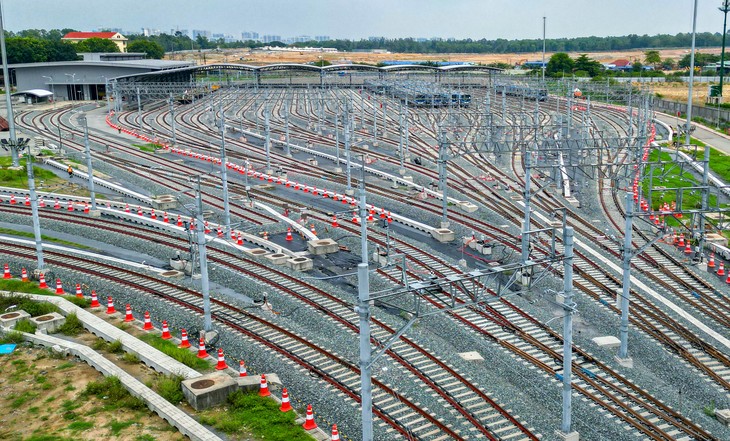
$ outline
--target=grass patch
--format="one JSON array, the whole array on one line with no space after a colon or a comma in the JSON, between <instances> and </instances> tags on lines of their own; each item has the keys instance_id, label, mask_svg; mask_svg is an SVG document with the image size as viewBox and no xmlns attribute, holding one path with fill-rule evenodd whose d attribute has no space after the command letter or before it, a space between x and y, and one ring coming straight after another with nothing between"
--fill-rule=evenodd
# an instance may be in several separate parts
<instances>
[{"instance_id":1,"label":"grass patch","mask_svg":"<svg viewBox=\"0 0 730 441\"><path fill-rule=\"evenodd\" d=\"M26 167L26 161L24 158L20 160L20 165L22 168L18 170L11 170L4 167L12 166L12 159L9 157L2 157L0 160L0 171L0 186L28 189L28 183ZM33 170L36 181L43 180L47 182L56 181L62 181L62 179L56 176L52 171L33 166Z\"/></svg>"},{"instance_id":2,"label":"grass patch","mask_svg":"<svg viewBox=\"0 0 730 441\"><path fill-rule=\"evenodd\" d=\"M97 351L105 350L107 346L107 342L100 338L98 338L92 343L91 348Z\"/></svg>"},{"instance_id":3,"label":"grass patch","mask_svg":"<svg viewBox=\"0 0 730 441\"><path fill-rule=\"evenodd\" d=\"M14 329L19 332L23 332L31 334L35 333L37 327L27 319L24 319L20 320L15 324Z\"/></svg>"},{"instance_id":4,"label":"grass patch","mask_svg":"<svg viewBox=\"0 0 730 441\"><path fill-rule=\"evenodd\" d=\"M82 249L90 249L91 247L73 242L60 239L45 235L41 235L43 241L66 245ZM35 237L33 232L22 231L8 228L0 228L0 234L4 234L14 236L29 238L34 239Z\"/></svg>"},{"instance_id":5,"label":"grass patch","mask_svg":"<svg viewBox=\"0 0 730 441\"><path fill-rule=\"evenodd\" d=\"M19 332L15 331L11 331L1 336L0 339L0 344L20 344L24 342L24 335Z\"/></svg>"},{"instance_id":6,"label":"grass patch","mask_svg":"<svg viewBox=\"0 0 730 441\"><path fill-rule=\"evenodd\" d=\"M145 144L132 144L132 146L137 148L142 151L152 153L161 148L161 146L157 144L152 143L149 143Z\"/></svg>"},{"instance_id":7,"label":"grass patch","mask_svg":"<svg viewBox=\"0 0 730 441\"><path fill-rule=\"evenodd\" d=\"M116 340L110 343L109 342L107 349L110 353L119 354L123 352L124 352L121 341L120 340Z\"/></svg>"},{"instance_id":8,"label":"grass patch","mask_svg":"<svg viewBox=\"0 0 730 441\"><path fill-rule=\"evenodd\" d=\"M122 355L122 360L128 363L135 364L139 363L140 361L139 357L136 354L132 353L126 353Z\"/></svg>"},{"instance_id":9,"label":"grass patch","mask_svg":"<svg viewBox=\"0 0 730 441\"><path fill-rule=\"evenodd\" d=\"M83 308L87 308L89 307L91 302L90 299L84 297L84 298L77 297L74 295L68 295L64 296L64 298L72 303L77 306Z\"/></svg>"},{"instance_id":10,"label":"grass patch","mask_svg":"<svg viewBox=\"0 0 730 441\"><path fill-rule=\"evenodd\" d=\"M38 396L37 392L26 391L21 395L13 400L9 406L13 409L18 409L24 405L30 400Z\"/></svg>"},{"instance_id":11,"label":"grass patch","mask_svg":"<svg viewBox=\"0 0 730 441\"><path fill-rule=\"evenodd\" d=\"M226 412L210 412L201 416L201 423L210 425L228 434L234 434L239 432L243 429L250 431L258 438L273 441L311 441L311 436L306 433L303 428L295 423L295 416L293 412L282 413L278 409L279 405L273 400L260 397L256 394L248 394L237 391L228 396L229 410Z\"/></svg>"},{"instance_id":12,"label":"grass patch","mask_svg":"<svg viewBox=\"0 0 730 441\"><path fill-rule=\"evenodd\" d=\"M155 381L152 388L161 396L171 403L175 405L179 404L184 398L181 387L181 382L184 377L173 375L175 376L159 376Z\"/></svg>"},{"instance_id":13,"label":"grass patch","mask_svg":"<svg viewBox=\"0 0 730 441\"><path fill-rule=\"evenodd\" d=\"M148 344L189 367L198 370L208 370L211 366L207 360L199 359L196 354L186 349L178 348L176 344L167 340L163 340L159 336L151 334L146 334L140 337L140 339Z\"/></svg>"},{"instance_id":14,"label":"grass patch","mask_svg":"<svg viewBox=\"0 0 730 441\"><path fill-rule=\"evenodd\" d=\"M76 421L70 424L67 428L70 430L77 432L84 431L94 427L94 423L92 422L86 421L80 420L82 421Z\"/></svg>"},{"instance_id":15,"label":"grass patch","mask_svg":"<svg viewBox=\"0 0 730 441\"><path fill-rule=\"evenodd\" d=\"M83 332L84 330L82 322L80 321L75 313L72 313L68 315L67 314L65 323L57 331L65 335L72 336L76 336Z\"/></svg>"},{"instance_id":16,"label":"grass patch","mask_svg":"<svg viewBox=\"0 0 730 441\"><path fill-rule=\"evenodd\" d=\"M120 380L116 377L106 377L99 381L90 382L81 394L81 397L95 396L105 403L104 410L112 410L122 408L127 408L133 410L141 410L146 408L145 403L140 399L132 396L123 386Z\"/></svg>"},{"instance_id":17,"label":"grass patch","mask_svg":"<svg viewBox=\"0 0 730 441\"><path fill-rule=\"evenodd\" d=\"M110 424L105 427L109 427L111 431L114 436L118 436L122 430L126 429L127 428L136 422L132 420L123 422L119 422L115 420L113 420Z\"/></svg>"},{"instance_id":18,"label":"grass patch","mask_svg":"<svg viewBox=\"0 0 730 441\"><path fill-rule=\"evenodd\" d=\"M33 317L48 314L52 312L60 312L60 309L51 303L37 301L20 296L0 296L0 311L4 311L9 307L14 306L19 310L23 310L27 312ZM3 280L7 283L0 283L0 290L15 292L43 294L44 295L50 295L50 291L38 289L36 286L16 280ZM14 289L16 284L18 289Z\"/></svg>"},{"instance_id":19,"label":"grass patch","mask_svg":"<svg viewBox=\"0 0 730 441\"><path fill-rule=\"evenodd\" d=\"M135 438L135 441L154 441L157 439L153 437L154 436L148 434L144 434Z\"/></svg>"}]
</instances>

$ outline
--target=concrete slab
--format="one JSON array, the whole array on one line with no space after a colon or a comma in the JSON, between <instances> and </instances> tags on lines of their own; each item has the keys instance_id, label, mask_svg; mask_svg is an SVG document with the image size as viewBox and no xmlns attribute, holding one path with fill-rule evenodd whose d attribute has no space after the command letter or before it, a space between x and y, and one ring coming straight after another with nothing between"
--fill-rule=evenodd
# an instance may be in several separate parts
<instances>
[{"instance_id":1,"label":"concrete slab","mask_svg":"<svg viewBox=\"0 0 730 441\"><path fill-rule=\"evenodd\" d=\"M716 409L715 411L715 415L718 420L723 423L727 425L730 425L730 409Z\"/></svg>"},{"instance_id":2,"label":"concrete slab","mask_svg":"<svg viewBox=\"0 0 730 441\"><path fill-rule=\"evenodd\" d=\"M11 329L15 326L17 322L21 320L31 318L30 314L22 310L17 310L0 315L0 327Z\"/></svg>"},{"instance_id":3,"label":"concrete slab","mask_svg":"<svg viewBox=\"0 0 730 441\"><path fill-rule=\"evenodd\" d=\"M32 318L29 320L36 326L38 330L45 331L49 333L53 333L61 326L65 323L65 317L59 313L53 312L45 315Z\"/></svg>"},{"instance_id":4,"label":"concrete slab","mask_svg":"<svg viewBox=\"0 0 730 441\"><path fill-rule=\"evenodd\" d=\"M272 263L276 265L282 265L286 264L288 259L290 257L282 253L270 253L272 254L267 254L263 257L268 260Z\"/></svg>"},{"instance_id":5,"label":"concrete slab","mask_svg":"<svg viewBox=\"0 0 730 441\"><path fill-rule=\"evenodd\" d=\"M339 252L339 246L337 242L330 238L323 239L311 240L307 242L308 250L311 254L316 255L322 255Z\"/></svg>"},{"instance_id":6,"label":"concrete slab","mask_svg":"<svg viewBox=\"0 0 730 441\"><path fill-rule=\"evenodd\" d=\"M620 341L617 337L613 336L602 336L600 337L596 337L592 339L593 343L600 347L610 349L614 349L620 347Z\"/></svg>"},{"instance_id":7,"label":"concrete slab","mask_svg":"<svg viewBox=\"0 0 730 441\"><path fill-rule=\"evenodd\" d=\"M455 236L454 232L446 228L439 228L431 230L431 234L433 238L442 243L454 241L455 240Z\"/></svg>"},{"instance_id":8,"label":"concrete slab","mask_svg":"<svg viewBox=\"0 0 730 441\"><path fill-rule=\"evenodd\" d=\"M566 441L579 441L579 434L580 433L576 432L565 433L559 430L555 432L556 438L557 440Z\"/></svg>"},{"instance_id":9,"label":"concrete slab","mask_svg":"<svg viewBox=\"0 0 730 441\"><path fill-rule=\"evenodd\" d=\"M482 361L485 359L478 352L474 351L469 351L471 352L465 352L457 354L463 359L469 361Z\"/></svg>"},{"instance_id":10,"label":"concrete slab","mask_svg":"<svg viewBox=\"0 0 730 441\"><path fill-rule=\"evenodd\" d=\"M203 375L197 378L185 380L181 383L182 391L187 400L192 407L197 410L203 410L226 402L228 395L238 389L238 384L230 375L220 372L214 372L209 374Z\"/></svg>"},{"instance_id":11,"label":"concrete slab","mask_svg":"<svg viewBox=\"0 0 730 441\"><path fill-rule=\"evenodd\" d=\"M287 263L290 268L294 270L301 271L305 271L313 269L313 260L305 257L295 257L288 260Z\"/></svg>"}]
</instances>

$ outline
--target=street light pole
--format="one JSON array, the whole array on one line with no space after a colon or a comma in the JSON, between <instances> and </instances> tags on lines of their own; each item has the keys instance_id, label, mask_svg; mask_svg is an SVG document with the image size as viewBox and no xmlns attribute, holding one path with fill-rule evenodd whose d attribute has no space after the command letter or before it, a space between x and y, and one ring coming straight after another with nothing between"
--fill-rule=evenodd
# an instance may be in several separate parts
<instances>
[{"instance_id":1,"label":"street light pole","mask_svg":"<svg viewBox=\"0 0 730 441\"><path fill-rule=\"evenodd\" d=\"M723 95L723 87L724 65L725 46L726 40L726 31L727 15L730 10L730 0L723 0L723 5L718 8L724 15L723 27L722 44L720 66L719 91L719 97L721 98ZM718 102L718 110L719 106L720 102Z\"/></svg>"},{"instance_id":2,"label":"street light pole","mask_svg":"<svg viewBox=\"0 0 730 441\"><path fill-rule=\"evenodd\" d=\"M96 204L93 173L91 153L90 152L90 146L88 134L88 127L86 115L82 115L79 119L83 125L84 129L84 139L86 159L87 164L88 184L88 188L90 193L91 205L91 210L96 210Z\"/></svg>"},{"instance_id":3,"label":"street light pole","mask_svg":"<svg viewBox=\"0 0 730 441\"><path fill-rule=\"evenodd\" d=\"M38 268L38 272L43 272L44 266L43 249L38 209L38 200L35 185L32 161L32 157L29 146L27 152L26 165L32 214L34 235Z\"/></svg>"},{"instance_id":4,"label":"street light pole","mask_svg":"<svg viewBox=\"0 0 730 441\"><path fill-rule=\"evenodd\" d=\"M693 96L693 84L694 78L695 56L696 30L697 7L698 1L694 0L692 34L691 44L690 65L690 74L688 92L688 98L687 115L685 137L685 144L688 148L690 145L690 127L692 114Z\"/></svg>"},{"instance_id":5,"label":"street light pole","mask_svg":"<svg viewBox=\"0 0 730 441\"><path fill-rule=\"evenodd\" d=\"M19 167L19 157L16 145L16 135L14 118L12 104L9 73L5 40L2 10L2 4L0 4L0 47L2 64L7 112L7 120L9 128L9 132L11 148L12 164L13 167Z\"/></svg>"},{"instance_id":6,"label":"street light pole","mask_svg":"<svg viewBox=\"0 0 730 441\"><path fill-rule=\"evenodd\" d=\"M542 58L542 81L544 84L545 78L545 73L546 67L545 63L546 41L546 18L547 17L543 16L543 37Z\"/></svg>"},{"instance_id":7,"label":"street light pole","mask_svg":"<svg viewBox=\"0 0 730 441\"><path fill-rule=\"evenodd\" d=\"M208 332L212 330L212 325L210 303L209 285L206 252L206 241L204 227L203 209L201 192L200 175L197 176L196 215L196 226L198 246L201 281L201 289L203 297L204 325L204 331Z\"/></svg>"}]
</instances>

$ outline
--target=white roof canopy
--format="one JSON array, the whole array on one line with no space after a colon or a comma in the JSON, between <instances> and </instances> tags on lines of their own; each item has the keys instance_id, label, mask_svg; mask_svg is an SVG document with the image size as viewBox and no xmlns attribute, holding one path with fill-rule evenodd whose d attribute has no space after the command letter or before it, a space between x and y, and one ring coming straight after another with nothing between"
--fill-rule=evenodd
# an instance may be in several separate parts
<instances>
[{"instance_id":1,"label":"white roof canopy","mask_svg":"<svg viewBox=\"0 0 730 441\"><path fill-rule=\"evenodd\" d=\"M29 89L31 90L19 91L11 94L12 96L21 95L32 95L41 98L49 97L55 95L51 92L43 89Z\"/></svg>"}]
</instances>

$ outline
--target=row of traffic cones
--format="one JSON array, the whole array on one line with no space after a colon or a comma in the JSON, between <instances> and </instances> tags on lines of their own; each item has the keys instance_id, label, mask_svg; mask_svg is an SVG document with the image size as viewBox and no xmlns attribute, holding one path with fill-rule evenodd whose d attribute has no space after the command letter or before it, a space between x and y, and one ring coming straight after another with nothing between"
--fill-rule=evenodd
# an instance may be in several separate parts
<instances>
[{"instance_id":1,"label":"row of traffic cones","mask_svg":"<svg viewBox=\"0 0 730 441\"><path fill-rule=\"evenodd\" d=\"M318 427L314 420L312 407L310 403L307 407L305 421L302 427L306 430L312 430ZM285 412L293 410L289 397L287 388L283 388L281 402L280 411ZM216 370L223 370L228 369L223 349L218 348ZM271 396L265 374L261 374L259 395L263 397ZM205 358L209 356L206 349L204 338L200 337L197 358ZM186 330L181 328L181 342L177 347L186 348L191 347ZM143 330L148 331L154 329L152 325L149 311L145 311L144 316ZM161 339L172 339L167 321L163 319ZM130 304L126 304L124 322L131 322L135 320ZM113 298L108 295L107 300L107 314L113 314L117 312L115 308ZM92 300L90 307L95 308L101 307L95 290L92 290L91 296ZM244 360L241 360L239 366L239 378L248 376ZM56 288L56 294L61 295L65 294L60 279L57 279ZM336 425L333 424L331 440L340 440ZM5 264L3 278L8 279L12 278L8 264ZM43 274L41 272L39 288L48 288ZM83 292L80 284L76 284L76 296L83 298ZM28 281L26 268L22 268L23 281Z\"/></svg>"}]
</instances>

